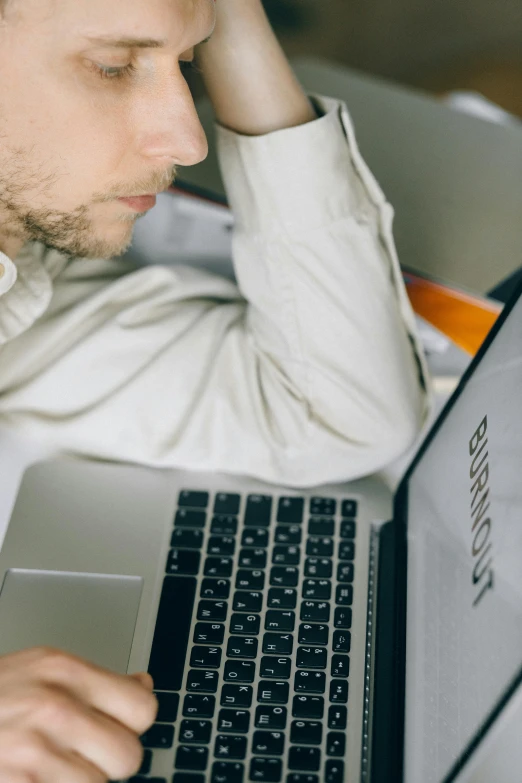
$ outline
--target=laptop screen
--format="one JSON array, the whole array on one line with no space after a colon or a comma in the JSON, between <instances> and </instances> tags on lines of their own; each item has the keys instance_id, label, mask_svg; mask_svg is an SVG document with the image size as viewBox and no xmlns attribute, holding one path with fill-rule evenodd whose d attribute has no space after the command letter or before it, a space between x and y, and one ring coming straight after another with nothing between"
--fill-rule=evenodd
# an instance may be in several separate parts
<instances>
[{"instance_id":1,"label":"laptop screen","mask_svg":"<svg viewBox=\"0 0 522 783\"><path fill-rule=\"evenodd\" d=\"M452 770L522 669L522 296L510 311L499 332L461 390L409 477L407 518L408 553L404 780L408 783L435 783L452 778Z\"/></svg>"}]
</instances>

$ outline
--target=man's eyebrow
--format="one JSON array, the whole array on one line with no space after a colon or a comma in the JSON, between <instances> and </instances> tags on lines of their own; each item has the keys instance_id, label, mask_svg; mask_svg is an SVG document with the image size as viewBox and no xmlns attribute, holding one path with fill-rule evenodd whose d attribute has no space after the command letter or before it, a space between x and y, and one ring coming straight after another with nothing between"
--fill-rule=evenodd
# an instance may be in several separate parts
<instances>
[{"instance_id":1,"label":"man's eyebrow","mask_svg":"<svg viewBox=\"0 0 522 783\"><path fill-rule=\"evenodd\" d=\"M129 37L94 36L86 36L87 40L98 45L110 47L123 48L164 48L168 46L168 41L164 39L149 39ZM204 44L211 40L212 34L200 43Z\"/></svg>"}]
</instances>

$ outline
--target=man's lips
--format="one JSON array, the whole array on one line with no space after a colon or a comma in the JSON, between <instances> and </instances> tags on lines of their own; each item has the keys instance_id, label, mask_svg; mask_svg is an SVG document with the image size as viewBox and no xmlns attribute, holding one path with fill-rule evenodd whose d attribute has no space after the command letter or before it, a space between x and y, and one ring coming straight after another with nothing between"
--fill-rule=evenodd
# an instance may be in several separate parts
<instances>
[{"instance_id":1,"label":"man's lips","mask_svg":"<svg viewBox=\"0 0 522 783\"><path fill-rule=\"evenodd\" d=\"M154 207L156 203L156 195L146 195L138 196L127 198L119 198L118 201L124 203L133 209L140 212L146 211Z\"/></svg>"}]
</instances>

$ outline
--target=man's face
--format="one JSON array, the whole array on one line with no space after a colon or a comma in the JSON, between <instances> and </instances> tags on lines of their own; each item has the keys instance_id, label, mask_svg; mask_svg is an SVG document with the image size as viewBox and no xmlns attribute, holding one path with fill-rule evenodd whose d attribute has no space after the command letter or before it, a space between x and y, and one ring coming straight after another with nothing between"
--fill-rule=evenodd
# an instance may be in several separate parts
<instances>
[{"instance_id":1,"label":"man's face","mask_svg":"<svg viewBox=\"0 0 522 783\"><path fill-rule=\"evenodd\" d=\"M214 0L14 0L0 29L0 250L14 258L26 241L37 240L75 256L108 257L119 255L130 247L135 220L142 215L117 199L165 190L175 177L176 165L194 165L205 158L209 149L179 62L192 59L194 46L212 34L215 20ZM92 40L102 38L164 39L165 47L123 48ZM117 78L119 67L131 66L135 69ZM109 78L102 78L97 67L104 66Z\"/></svg>"}]
</instances>

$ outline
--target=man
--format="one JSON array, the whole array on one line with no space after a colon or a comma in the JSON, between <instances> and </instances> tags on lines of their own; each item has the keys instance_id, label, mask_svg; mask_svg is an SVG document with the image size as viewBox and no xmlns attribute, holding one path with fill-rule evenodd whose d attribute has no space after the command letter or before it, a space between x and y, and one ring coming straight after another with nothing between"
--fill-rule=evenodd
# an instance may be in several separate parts
<instances>
[{"instance_id":1,"label":"man","mask_svg":"<svg viewBox=\"0 0 522 783\"><path fill-rule=\"evenodd\" d=\"M87 0L5 0L0 43L0 420L51 439L58 447L79 453L156 465L235 471L297 486L359 476L381 467L410 446L427 412L426 373L392 240L392 210L359 154L345 104L320 96L305 96L282 52L258 0ZM130 776L142 758L138 737L154 720L155 704L149 675L118 676L56 650L28 650L0 659L0 783L88 783ZM131 269L118 258L130 245L134 223L154 199L127 199L160 192L174 180L177 166L196 164L206 156L208 146L181 70L195 55L216 112L220 162L235 220L234 262L239 285L188 267Z\"/></svg>"}]
</instances>

